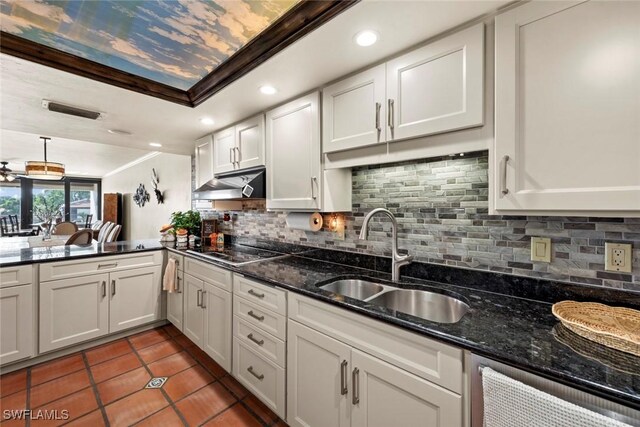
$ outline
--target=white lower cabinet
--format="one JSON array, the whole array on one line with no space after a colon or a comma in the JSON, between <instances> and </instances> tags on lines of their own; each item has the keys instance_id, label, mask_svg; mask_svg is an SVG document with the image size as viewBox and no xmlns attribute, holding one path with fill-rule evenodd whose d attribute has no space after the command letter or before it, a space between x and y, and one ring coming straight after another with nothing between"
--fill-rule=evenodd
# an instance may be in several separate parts
<instances>
[{"instance_id":1,"label":"white lower cabinet","mask_svg":"<svg viewBox=\"0 0 640 427\"><path fill-rule=\"evenodd\" d=\"M22 285L4 288L0 288L0 365L10 363L15 361L33 356L34 352L33 317L33 284Z\"/></svg>"},{"instance_id":2,"label":"white lower cabinet","mask_svg":"<svg viewBox=\"0 0 640 427\"><path fill-rule=\"evenodd\" d=\"M40 282L39 326L39 352L46 352L82 342L108 334L109 330L109 273L103 273L68 279Z\"/></svg>"},{"instance_id":3,"label":"white lower cabinet","mask_svg":"<svg viewBox=\"0 0 640 427\"><path fill-rule=\"evenodd\" d=\"M198 261L186 259L186 268L184 276L184 325L183 332L187 337L201 348L215 361L227 371L231 373L232 361L232 323L232 293L225 289L232 289L232 277L230 272ZM197 274L201 277L214 277L223 281L213 280L209 281L194 277L190 273Z\"/></svg>"},{"instance_id":4,"label":"white lower cabinet","mask_svg":"<svg viewBox=\"0 0 640 427\"><path fill-rule=\"evenodd\" d=\"M145 324L160 319L161 311L161 266L155 266L146 268L115 272L110 274L111 292L109 308L109 332L116 332Z\"/></svg>"}]
</instances>

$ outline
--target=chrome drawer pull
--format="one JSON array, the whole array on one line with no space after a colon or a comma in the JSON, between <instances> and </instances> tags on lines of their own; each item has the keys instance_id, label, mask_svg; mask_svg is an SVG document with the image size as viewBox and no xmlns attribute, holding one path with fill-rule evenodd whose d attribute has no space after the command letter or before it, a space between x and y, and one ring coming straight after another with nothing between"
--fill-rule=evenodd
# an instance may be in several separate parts
<instances>
[{"instance_id":1,"label":"chrome drawer pull","mask_svg":"<svg viewBox=\"0 0 640 427\"><path fill-rule=\"evenodd\" d=\"M355 405L359 403L359 386L358 382L359 378L359 369L355 367L352 373L353 393L352 400L352 404Z\"/></svg>"},{"instance_id":2,"label":"chrome drawer pull","mask_svg":"<svg viewBox=\"0 0 640 427\"><path fill-rule=\"evenodd\" d=\"M198 289L197 292L196 299L196 303L198 307L202 307L200 302L201 300L202 290Z\"/></svg>"},{"instance_id":3,"label":"chrome drawer pull","mask_svg":"<svg viewBox=\"0 0 640 427\"><path fill-rule=\"evenodd\" d=\"M261 299L265 297L265 294L263 293L261 294L256 292L252 289L251 288L248 292L248 294L249 294L256 297Z\"/></svg>"},{"instance_id":4,"label":"chrome drawer pull","mask_svg":"<svg viewBox=\"0 0 640 427\"><path fill-rule=\"evenodd\" d=\"M253 311L249 311L247 314L255 319L259 321L264 321L265 316L257 316Z\"/></svg>"},{"instance_id":5,"label":"chrome drawer pull","mask_svg":"<svg viewBox=\"0 0 640 427\"><path fill-rule=\"evenodd\" d=\"M247 337L247 338L255 343L260 346L262 346L264 344L264 340L258 340L255 338L254 337L252 333L250 333Z\"/></svg>"},{"instance_id":6,"label":"chrome drawer pull","mask_svg":"<svg viewBox=\"0 0 640 427\"><path fill-rule=\"evenodd\" d=\"M116 281L114 278L111 283L112 287L112 291L111 294L113 297L116 293Z\"/></svg>"},{"instance_id":7,"label":"chrome drawer pull","mask_svg":"<svg viewBox=\"0 0 640 427\"><path fill-rule=\"evenodd\" d=\"M102 289L102 296L103 298L106 297L106 281L102 281L102 285L101 283Z\"/></svg>"},{"instance_id":8,"label":"chrome drawer pull","mask_svg":"<svg viewBox=\"0 0 640 427\"><path fill-rule=\"evenodd\" d=\"M109 264L98 264L98 268L114 268L118 266L118 264L116 263L111 263Z\"/></svg>"},{"instance_id":9,"label":"chrome drawer pull","mask_svg":"<svg viewBox=\"0 0 640 427\"><path fill-rule=\"evenodd\" d=\"M344 359L341 364L341 395L346 395L348 392L346 377L347 377L347 368L348 362Z\"/></svg>"},{"instance_id":10,"label":"chrome drawer pull","mask_svg":"<svg viewBox=\"0 0 640 427\"><path fill-rule=\"evenodd\" d=\"M205 309L208 307L205 304L205 299L206 291L203 290L201 294L201 308Z\"/></svg>"},{"instance_id":11,"label":"chrome drawer pull","mask_svg":"<svg viewBox=\"0 0 640 427\"><path fill-rule=\"evenodd\" d=\"M264 378L264 374L258 374L253 370L253 366L249 366L247 369L248 372L250 373L259 380L262 381Z\"/></svg>"}]
</instances>

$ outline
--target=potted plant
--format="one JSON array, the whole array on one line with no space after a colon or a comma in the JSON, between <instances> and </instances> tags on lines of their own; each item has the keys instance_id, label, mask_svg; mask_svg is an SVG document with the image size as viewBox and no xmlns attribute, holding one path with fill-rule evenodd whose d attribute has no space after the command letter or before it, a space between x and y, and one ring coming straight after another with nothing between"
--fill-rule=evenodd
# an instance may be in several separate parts
<instances>
[{"instance_id":1,"label":"potted plant","mask_svg":"<svg viewBox=\"0 0 640 427\"><path fill-rule=\"evenodd\" d=\"M197 236L199 235L199 231L201 224L201 217L199 212L195 210L191 210L183 212L180 211L172 213L170 219L170 224L172 225L174 235L178 229L185 229L189 232L187 233Z\"/></svg>"}]
</instances>

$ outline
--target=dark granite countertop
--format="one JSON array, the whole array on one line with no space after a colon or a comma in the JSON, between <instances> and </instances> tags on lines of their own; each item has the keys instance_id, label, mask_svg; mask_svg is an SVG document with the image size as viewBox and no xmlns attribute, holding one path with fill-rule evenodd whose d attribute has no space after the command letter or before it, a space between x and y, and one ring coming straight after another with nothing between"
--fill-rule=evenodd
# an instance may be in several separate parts
<instances>
[{"instance_id":1,"label":"dark granite countertop","mask_svg":"<svg viewBox=\"0 0 640 427\"><path fill-rule=\"evenodd\" d=\"M5 267L30 264L86 258L100 256L125 254L135 252L160 250L166 247L156 239L150 239L148 240L136 240L108 243L102 244L94 243L90 245L82 246L75 245L26 248L4 249L0 250L0 267Z\"/></svg>"}]
</instances>

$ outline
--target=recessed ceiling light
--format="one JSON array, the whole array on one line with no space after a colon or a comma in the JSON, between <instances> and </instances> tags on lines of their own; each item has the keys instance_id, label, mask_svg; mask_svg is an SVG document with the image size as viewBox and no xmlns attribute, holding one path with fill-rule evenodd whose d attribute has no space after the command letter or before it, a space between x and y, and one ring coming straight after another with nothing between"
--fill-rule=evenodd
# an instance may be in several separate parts
<instances>
[{"instance_id":1,"label":"recessed ceiling light","mask_svg":"<svg viewBox=\"0 0 640 427\"><path fill-rule=\"evenodd\" d=\"M132 135L132 133L128 131L124 130L116 129L108 129L107 132L111 134L120 135Z\"/></svg>"},{"instance_id":2,"label":"recessed ceiling light","mask_svg":"<svg viewBox=\"0 0 640 427\"><path fill-rule=\"evenodd\" d=\"M151 146L154 147L162 147L162 144L153 142L152 142L148 144Z\"/></svg>"},{"instance_id":3,"label":"recessed ceiling light","mask_svg":"<svg viewBox=\"0 0 640 427\"><path fill-rule=\"evenodd\" d=\"M269 95L275 94L277 91L273 86L267 85L265 85L260 87L260 91L262 94Z\"/></svg>"},{"instance_id":4,"label":"recessed ceiling light","mask_svg":"<svg viewBox=\"0 0 640 427\"><path fill-rule=\"evenodd\" d=\"M372 45L376 42L378 38L378 34L374 31L370 30L363 30L355 35L354 39L356 43L360 46L366 47Z\"/></svg>"},{"instance_id":5,"label":"recessed ceiling light","mask_svg":"<svg viewBox=\"0 0 640 427\"><path fill-rule=\"evenodd\" d=\"M210 125L214 124L214 120L212 118L206 117L201 119L200 118L200 122L205 125Z\"/></svg>"}]
</instances>

